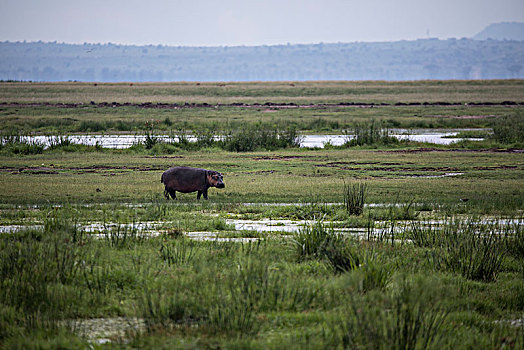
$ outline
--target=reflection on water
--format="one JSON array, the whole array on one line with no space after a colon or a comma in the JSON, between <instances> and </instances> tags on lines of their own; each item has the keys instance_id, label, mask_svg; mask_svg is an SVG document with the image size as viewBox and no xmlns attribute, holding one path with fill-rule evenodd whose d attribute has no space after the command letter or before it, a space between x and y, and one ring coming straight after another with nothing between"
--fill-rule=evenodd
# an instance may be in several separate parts
<instances>
[{"instance_id":1,"label":"reflection on water","mask_svg":"<svg viewBox=\"0 0 524 350\"><path fill-rule=\"evenodd\" d=\"M97 145L106 148L114 148L119 149L128 148L135 144L145 142L146 135L68 135L68 139L73 143L88 145L93 146ZM470 129L458 129L451 131L438 131L430 129L410 130L394 129L391 135L401 140L406 140L446 145L462 140L461 138L452 138L461 131ZM308 148L322 148L328 143L332 145L337 146L344 144L352 136L336 135L303 135L301 138L301 147ZM32 142L37 142L49 146L54 137L44 136L25 136L22 139ZM156 135L161 141L172 142L176 142L179 138L165 135ZM189 136L188 139L191 143L196 141L195 137ZM478 138L470 139L476 141L483 140Z\"/></svg>"}]
</instances>

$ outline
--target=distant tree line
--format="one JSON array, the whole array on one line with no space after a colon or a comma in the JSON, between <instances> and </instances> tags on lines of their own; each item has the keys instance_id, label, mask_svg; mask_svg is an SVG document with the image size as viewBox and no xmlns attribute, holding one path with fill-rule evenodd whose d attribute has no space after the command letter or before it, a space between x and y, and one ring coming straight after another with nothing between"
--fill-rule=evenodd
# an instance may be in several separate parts
<instances>
[{"instance_id":1,"label":"distant tree line","mask_svg":"<svg viewBox=\"0 0 524 350\"><path fill-rule=\"evenodd\" d=\"M0 80L45 81L92 81L107 82L130 81L260 81L303 80L409 80L432 79L493 79L524 78L524 41L510 41L458 39L441 40L435 39L374 43L351 43L262 46L213 47L130 46L107 44L73 44L34 42L0 42Z\"/></svg>"}]
</instances>

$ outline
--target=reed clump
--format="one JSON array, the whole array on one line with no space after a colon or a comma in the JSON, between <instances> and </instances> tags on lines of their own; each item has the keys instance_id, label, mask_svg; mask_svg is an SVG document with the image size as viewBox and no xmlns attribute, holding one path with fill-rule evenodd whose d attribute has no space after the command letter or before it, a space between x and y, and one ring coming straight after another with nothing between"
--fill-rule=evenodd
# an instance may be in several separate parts
<instances>
[{"instance_id":1,"label":"reed clump","mask_svg":"<svg viewBox=\"0 0 524 350\"><path fill-rule=\"evenodd\" d=\"M436 269L458 272L464 277L469 279L489 282L496 280L498 274L501 270L504 259L508 252L508 243L522 231L518 225L517 232L513 232L510 226L495 222L483 221L476 219L450 219L441 223L435 224L425 223L420 221L412 222L407 237L413 241L416 246L430 248L429 257Z\"/></svg>"},{"instance_id":2,"label":"reed clump","mask_svg":"<svg viewBox=\"0 0 524 350\"><path fill-rule=\"evenodd\" d=\"M22 135L14 134L16 135L5 135L0 138L0 153L2 154L23 155L40 154L44 152L45 146L43 143L35 141L30 141Z\"/></svg>"},{"instance_id":3,"label":"reed clump","mask_svg":"<svg viewBox=\"0 0 524 350\"><path fill-rule=\"evenodd\" d=\"M436 297L427 296L428 292L420 287L435 288L435 284L427 281L417 281L421 286L415 285L415 281L409 281L405 277L399 282L395 291L388 295L376 296L366 295L362 298L350 297L342 313L341 322L330 324L333 344L345 348L352 348L389 349L425 349L440 348L448 313Z\"/></svg>"},{"instance_id":4,"label":"reed clump","mask_svg":"<svg viewBox=\"0 0 524 350\"><path fill-rule=\"evenodd\" d=\"M392 136L390 131L382 121L377 121L373 119L369 122L359 123L355 123L346 133L346 142L344 143L344 147L364 146L372 146L379 145L383 146L397 144L401 141Z\"/></svg>"},{"instance_id":5,"label":"reed clump","mask_svg":"<svg viewBox=\"0 0 524 350\"><path fill-rule=\"evenodd\" d=\"M354 215L358 216L362 214L366 198L367 190L367 185L364 183L358 183L349 185L344 183L344 190L343 194L344 200L344 206L349 216Z\"/></svg>"}]
</instances>

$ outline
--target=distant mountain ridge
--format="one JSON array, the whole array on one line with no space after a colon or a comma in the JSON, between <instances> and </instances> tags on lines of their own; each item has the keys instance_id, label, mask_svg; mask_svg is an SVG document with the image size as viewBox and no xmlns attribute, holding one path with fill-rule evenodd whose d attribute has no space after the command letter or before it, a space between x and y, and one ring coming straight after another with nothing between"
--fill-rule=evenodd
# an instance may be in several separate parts
<instances>
[{"instance_id":1,"label":"distant mountain ridge","mask_svg":"<svg viewBox=\"0 0 524 350\"><path fill-rule=\"evenodd\" d=\"M495 40L509 40L524 41L524 23L516 22L503 22L499 23L495 23L488 26L483 30L473 37L473 39L478 40L486 40L490 39Z\"/></svg>"},{"instance_id":2,"label":"distant mountain ridge","mask_svg":"<svg viewBox=\"0 0 524 350\"><path fill-rule=\"evenodd\" d=\"M135 46L108 44L72 44L33 42L0 42L0 80L62 81L133 82L156 81L290 81L317 80L413 80L436 79L499 79L524 78L524 41L473 40L464 38L443 40L431 39L391 42L261 46L205 47Z\"/></svg>"}]
</instances>

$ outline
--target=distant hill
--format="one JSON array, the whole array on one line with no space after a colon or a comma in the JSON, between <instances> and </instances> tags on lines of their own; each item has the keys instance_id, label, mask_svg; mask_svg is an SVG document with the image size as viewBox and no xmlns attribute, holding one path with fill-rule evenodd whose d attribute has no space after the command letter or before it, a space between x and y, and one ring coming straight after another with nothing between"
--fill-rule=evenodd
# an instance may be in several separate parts
<instances>
[{"instance_id":1,"label":"distant hill","mask_svg":"<svg viewBox=\"0 0 524 350\"><path fill-rule=\"evenodd\" d=\"M487 27L482 31L473 37L473 39L478 40L486 40L490 39L497 40L511 40L524 41L524 23L512 22L501 22L492 24Z\"/></svg>"},{"instance_id":2,"label":"distant hill","mask_svg":"<svg viewBox=\"0 0 524 350\"><path fill-rule=\"evenodd\" d=\"M131 81L253 81L348 80L411 80L434 79L493 79L524 78L524 42L487 40L483 41L469 39L423 40L391 42L261 46L214 47L129 46L110 44L71 44L35 42L0 42L0 80L63 81L91 81L108 82Z\"/></svg>"}]
</instances>

